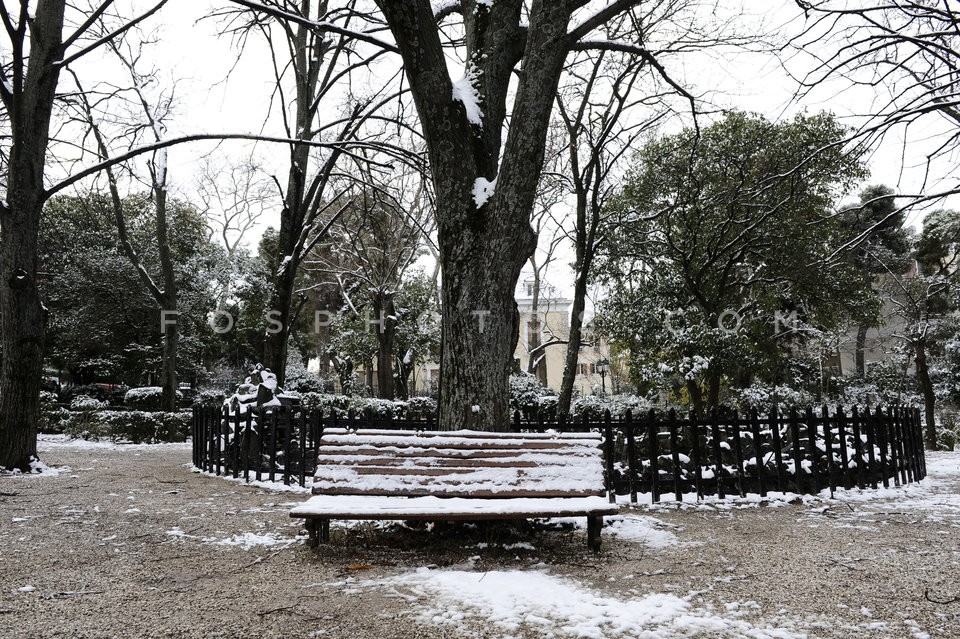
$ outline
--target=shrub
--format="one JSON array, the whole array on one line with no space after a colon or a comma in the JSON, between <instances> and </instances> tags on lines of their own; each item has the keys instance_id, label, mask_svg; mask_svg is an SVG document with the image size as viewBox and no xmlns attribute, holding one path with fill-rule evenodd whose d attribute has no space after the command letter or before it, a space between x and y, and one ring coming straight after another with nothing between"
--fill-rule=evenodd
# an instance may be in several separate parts
<instances>
[{"instance_id":1,"label":"shrub","mask_svg":"<svg viewBox=\"0 0 960 639\"><path fill-rule=\"evenodd\" d=\"M410 419L425 419L428 417L435 417L438 409L437 401L430 397L419 396L417 397L412 397L405 401L401 402L395 402L398 411L397 416Z\"/></svg>"},{"instance_id":2,"label":"shrub","mask_svg":"<svg viewBox=\"0 0 960 639\"><path fill-rule=\"evenodd\" d=\"M160 412L100 410L88 412L72 412L66 420L64 431L72 437L93 440L106 439L139 443L184 442L191 433L191 413L183 411L179 412Z\"/></svg>"},{"instance_id":3,"label":"shrub","mask_svg":"<svg viewBox=\"0 0 960 639\"><path fill-rule=\"evenodd\" d=\"M587 396L579 398L572 403L571 411L576 419L585 417L591 420L599 420L604 417L605 412L609 410L612 418L617 419L624 417L628 409L635 418L651 410L651 403L644 398L632 395L612 395L610 396Z\"/></svg>"},{"instance_id":4,"label":"shrub","mask_svg":"<svg viewBox=\"0 0 960 639\"><path fill-rule=\"evenodd\" d=\"M160 387L146 387L134 388L127 391L124 396L124 405L133 409L147 411L158 411L162 410L162 399L163 389ZM182 393L177 390L176 397L178 401L183 399Z\"/></svg>"},{"instance_id":5,"label":"shrub","mask_svg":"<svg viewBox=\"0 0 960 639\"><path fill-rule=\"evenodd\" d=\"M193 405L199 407L221 407L225 401L227 396L226 391L219 389L200 389L195 395L193 401Z\"/></svg>"},{"instance_id":6,"label":"shrub","mask_svg":"<svg viewBox=\"0 0 960 639\"><path fill-rule=\"evenodd\" d=\"M106 408L108 406L107 402L99 400L87 395L77 395L71 400L70 407L71 411L87 412L99 410Z\"/></svg>"},{"instance_id":7,"label":"shrub","mask_svg":"<svg viewBox=\"0 0 960 639\"><path fill-rule=\"evenodd\" d=\"M512 411L519 411L529 418L539 415L545 416L540 411L550 403L546 402L542 398L556 396L556 392L549 388L542 385L537 377L528 373L523 372L512 374L509 379L510 407ZM555 410L556 400L552 400Z\"/></svg>"}]
</instances>

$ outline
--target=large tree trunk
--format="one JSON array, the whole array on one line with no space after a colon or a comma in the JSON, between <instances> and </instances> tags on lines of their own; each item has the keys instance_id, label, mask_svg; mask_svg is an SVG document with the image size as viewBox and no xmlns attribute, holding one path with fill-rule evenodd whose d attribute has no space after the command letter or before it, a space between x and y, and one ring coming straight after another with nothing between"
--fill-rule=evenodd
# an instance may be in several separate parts
<instances>
[{"instance_id":1,"label":"large tree trunk","mask_svg":"<svg viewBox=\"0 0 960 639\"><path fill-rule=\"evenodd\" d=\"M858 325L855 347L855 358L856 374L861 379L865 377L865 353L867 333L869 329L869 325L862 323Z\"/></svg>"},{"instance_id":2,"label":"large tree trunk","mask_svg":"<svg viewBox=\"0 0 960 639\"><path fill-rule=\"evenodd\" d=\"M484 246L451 246L449 238L443 244L443 300L442 329L445 339L441 365L443 390L439 406L441 426L448 429L465 428L484 430L504 430L509 423L509 377L519 336L519 315L513 292L522 267L534 246L532 232L527 225L527 246L510 252L516 257L491 260ZM515 241L515 237L490 238L491 243Z\"/></svg>"},{"instance_id":3,"label":"large tree trunk","mask_svg":"<svg viewBox=\"0 0 960 639\"><path fill-rule=\"evenodd\" d=\"M164 327L162 371L162 391L161 402L163 411L174 412L178 409L177 400L178 381L177 372L177 359L179 336L179 324L175 322ZM172 310L176 311L175 303Z\"/></svg>"},{"instance_id":4,"label":"large tree trunk","mask_svg":"<svg viewBox=\"0 0 960 639\"><path fill-rule=\"evenodd\" d=\"M395 396L393 363L394 357L394 342L396 331L396 322L393 293L387 292L379 292L373 295L373 308L375 316L378 342L377 365L378 398L393 400Z\"/></svg>"},{"instance_id":5,"label":"large tree trunk","mask_svg":"<svg viewBox=\"0 0 960 639\"><path fill-rule=\"evenodd\" d=\"M279 386L283 386L285 379L285 371L287 359L287 348L293 311L294 283L296 267L288 261L282 271L277 273L274 279L274 284L267 310L266 329L264 344L263 365L276 375Z\"/></svg>"},{"instance_id":6,"label":"large tree trunk","mask_svg":"<svg viewBox=\"0 0 960 639\"><path fill-rule=\"evenodd\" d=\"M44 198L44 172L49 135L49 128L60 68L57 62L64 55L61 48L65 0L41 0L35 4L30 23L30 43L19 43L29 47L29 58L23 58L24 49L14 52L12 61L5 52L5 62L11 62L7 72L17 75L11 94L4 86L3 103L9 118L10 150L7 162L6 202L0 201L0 343L3 353L0 368L0 467L28 470L30 462L36 455L36 432L39 415L39 387L42 370L45 320L36 282L38 229Z\"/></svg>"},{"instance_id":7,"label":"large tree trunk","mask_svg":"<svg viewBox=\"0 0 960 639\"><path fill-rule=\"evenodd\" d=\"M567 346L566 357L558 404L558 414L569 414L571 405L573 389L582 339L583 319L587 286L587 272L590 266L590 261L581 258L577 260L579 264L585 264L577 269L570 323L569 340ZM582 253L578 247L578 253Z\"/></svg>"},{"instance_id":8,"label":"large tree trunk","mask_svg":"<svg viewBox=\"0 0 960 639\"><path fill-rule=\"evenodd\" d=\"M927 362L926 343L924 339L919 339L914 342L914 359L916 367L916 374L924 401L924 412L925 422L924 429L926 450L937 450L937 434L935 422L935 394L932 381L930 377Z\"/></svg>"},{"instance_id":9,"label":"large tree trunk","mask_svg":"<svg viewBox=\"0 0 960 639\"><path fill-rule=\"evenodd\" d=\"M36 457L36 438L39 413L39 395L42 370L45 315L38 294L35 277L37 265L36 244L40 204L28 194L14 192L9 194L10 212L3 217L2 240L0 247L0 306L2 310L2 366L0 376L0 467L27 471L31 460Z\"/></svg>"}]
</instances>

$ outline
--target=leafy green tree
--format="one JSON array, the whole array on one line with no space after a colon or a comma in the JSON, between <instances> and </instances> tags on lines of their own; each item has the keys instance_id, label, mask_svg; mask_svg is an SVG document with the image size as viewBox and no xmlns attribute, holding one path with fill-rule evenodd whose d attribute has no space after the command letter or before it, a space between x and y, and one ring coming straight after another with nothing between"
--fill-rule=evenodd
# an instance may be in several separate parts
<instances>
[{"instance_id":1,"label":"leafy green tree","mask_svg":"<svg viewBox=\"0 0 960 639\"><path fill-rule=\"evenodd\" d=\"M866 175L860 158L841 147L846 131L831 114L800 115L790 122L772 123L755 114L733 113L701 131L689 130L651 142L642 149L618 199L619 215L607 223L607 241L599 260L599 278L610 293L597 312L597 328L629 354L633 380L641 385L673 378L684 386L695 409L704 408L703 391L707 393L706 405L716 406L724 379L745 387L755 374L777 382L793 349L802 345L805 334L835 327L869 303L869 296L850 261L833 253L854 238L832 212L834 200Z\"/></svg>"},{"instance_id":2,"label":"leafy green tree","mask_svg":"<svg viewBox=\"0 0 960 639\"><path fill-rule=\"evenodd\" d=\"M897 207L893 189L883 185L868 186L860 193L860 204L848 207L841 212L840 221L857 235L858 242L855 250L850 253L850 258L858 271L865 287L874 290L874 281L889 269L902 274L911 267L911 235L904 227L906 211ZM877 324L880 307L878 295L875 304L863 306L865 313L857 318L857 332L855 348L855 361L857 377L864 378L866 370L864 354L868 329Z\"/></svg>"},{"instance_id":3,"label":"leafy green tree","mask_svg":"<svg viewBox=\"0 0 960 639\"><path fill-rule=\"evenodd\" d=\"M69 371L77 382L86 383L99 380L120 381L135 385L159 378L162 370L162 343L161 320L158 304L145 289L126 256L118 248L111 201L108 196L95 194L83 197L55 197L44 208L39 246L41 293L49 312L47 359L52 365ZM180 328L182 332L177 374L186 379L196 379L203 375L202 354L212 337L206 321L214 302L211 291L215 288L222 252L207 242L202 219L193 208L181 201L168 202L170 250L175 264L175 275L180 295ZM136 195L123 201L129 240L140 256L145 268L156 268L159 261L154 235L155 218L148 197Z\"/></svg>"},{"instance_id":4,"label":"leafy green tree","mask_svg":"<svg viewBox=\"0 0 960 639\"><path fill-rule=\"evenodd\" d=\"M944 353L945 346L960 327L955 311L960 307L956 282L960 245L960 214L950 210L939 210L928 215L924 221L924 228L916 243L913 255L918 268L907 273L898 273L891 268L888 272L885 284L887 299L894 308L902 329L900 336L908 346L913 357L917 382L923 399L925 412L925 436L927 448L934 449L937 442L936 419L936 391L931 372L932 363Z\"/></svg>"}]
</instances>

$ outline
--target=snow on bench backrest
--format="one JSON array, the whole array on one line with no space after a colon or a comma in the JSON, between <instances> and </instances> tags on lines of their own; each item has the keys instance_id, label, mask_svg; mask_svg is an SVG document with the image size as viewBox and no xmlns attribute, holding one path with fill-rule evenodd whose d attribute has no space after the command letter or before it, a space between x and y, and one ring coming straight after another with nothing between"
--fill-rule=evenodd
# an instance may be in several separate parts
<instances>
[{"instance_id":1,"label":"snow on bench backrest","mask_svg":"<svg viewBox=\"0 0 960 639\"><path fill-rule=\"evenodd\" d=\"M602 455L599 435L592 433L547 433L523 434L470 431L438 431L420 432L385 430L367 430L352 432L342 429L326 429L319 443L317 468L313 488L313 494L472 497L575 497L603 495Z\"/></svg>"}]
</instances>

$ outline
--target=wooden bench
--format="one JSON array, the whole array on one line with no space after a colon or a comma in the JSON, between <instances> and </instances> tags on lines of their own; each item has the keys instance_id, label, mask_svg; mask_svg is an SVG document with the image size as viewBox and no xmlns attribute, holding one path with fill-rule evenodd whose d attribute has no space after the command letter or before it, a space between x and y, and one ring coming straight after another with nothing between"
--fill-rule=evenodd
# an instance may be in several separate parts
<instances>
[{"instance_id":1,"label":"wooden bench","mask_svg":"<svg viewBox=\"0 0 960 639\"><path fill-rule=\"evenodd\" d=\"M312 491L314 496L291 511L290 517L305 519L312 547L329 540L329 522L333 519L381 519L450 521L578 516L587 517L588 546L599 551L602 517L619 511L605 496L600 435L592 433L550 433L522 434L469 431L433 431L367 430L353 432L338 428L325 430L318 446L318 458Z\"/></svg>"}]
</instances>

